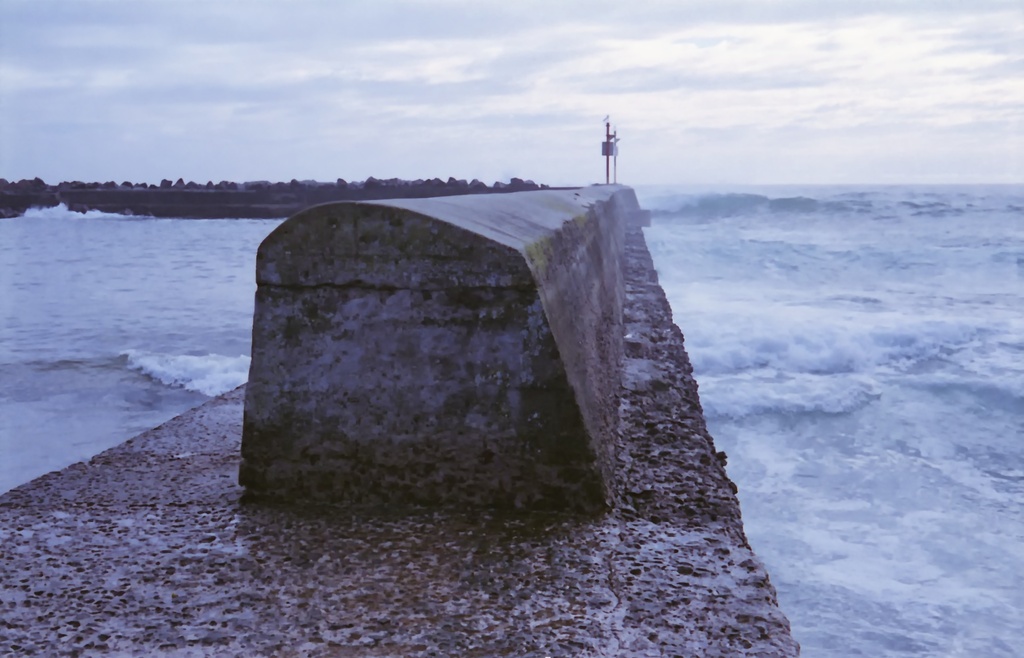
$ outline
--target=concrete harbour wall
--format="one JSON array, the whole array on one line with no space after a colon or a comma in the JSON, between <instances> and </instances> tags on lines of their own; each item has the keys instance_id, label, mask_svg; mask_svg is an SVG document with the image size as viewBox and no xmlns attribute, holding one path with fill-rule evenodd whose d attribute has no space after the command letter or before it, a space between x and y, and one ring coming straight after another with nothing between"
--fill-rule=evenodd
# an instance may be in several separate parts
<instances>
[{"instance_id":1,"label":"concrete harbour wall","mask_svg":"<svg viewBox=\"0 0 1024 658\"><path fill-rule=\"evenodd\" d=\"M258 253L252 363L246 400L240 480L253 497L332 500L360 503L452 503L506 507L596 509L614 501L611 444L616 431L622 350L622 260L625 222L640 211L633 190L616 185L573 190L332 204L313 207L289 219L265 240Z\"/></svg>"},{"instance_id":2,"label":"concrete harbour wall","mask_svg":"<svg viewBox=\"0 0 1024 658\"><path fill-rule=\"evenodd\" d=\"M621 253L621 377L615 397L617 427L604 447L613 474L601 473L599 449L585 465L611 508L600 514L473 509L466 505L402 509L397 514L363 506L250 504L237 482L242 448L243 417L252 422L247 388L242 386L104 453L0 495L0 602L4 609L0 655L363 656L618 656L791 657L800 654L764 566L747 543L735 490L704 421L692 368L641 231L631 194L603 188L604 198L561 199L558 209L574 204L589 211L576 228L617 216L628 217ZM588 446L612 414L588 415L585 395L598 400L608 382L586 380L601 371L598 362L578 364L592 346L562 349L566 331L582 344L600 339L568 321L611 292L544 263L605 244L580 240L575 251L556 237L524 258L532 286L505 287L532 301L461 306L449 298L430 312L454 314L448 330L466 337L459 352L442 353L452 368L473 354L522 377L540 366L490 354L479 346L498 338L555 349L545 377L571 403ZM417 318L398 301L416 300L415 287L373 290L367 285L278 286L277 295L319 304L296 315L285 347L309 358L307 376L334 363L317 361L304 324L327 323L329 292L350 292L331 301L340 309L365 303L369 319L392 312L398 325L379 322L375 329L401 338ZM338 242L285 240L270 244L300 246L304 251L280 252L274 272L261 260L261 277L308 277L301 254L337 255ZM304 375L290 379L313 409L330 409L329 398ZM511 319L547 319L547 332L537 325L532 338L501 329ZM378 349L428 372L431 364L417 352L411 357L381 338ZM380 375L378 394L395 396L405 388ZM346 345L344 332L329 325L330 349ZM520 210L516 195L507 195L510 227ZM526 274L495 258L493 271ZM430 222L406 223L402 226L447 230ZM486 380L480 382L497 405L501 398ZM435 213L471 214L459 204ZM359 211L372 214L398 207L377 205ZM427 374L411 373L401 382L426 381ZM380 497L364 482L362 499ZM579 305L558 313L571 294ZM307 470L284 470L285 475L307 478ZM449 495L463 494L465 485L450 484ZM297 426L316 438L314 423ZM532 489L518 485L525 504ZM260 447L255 456L276 454Z\"/></svg>"}]
</instances>

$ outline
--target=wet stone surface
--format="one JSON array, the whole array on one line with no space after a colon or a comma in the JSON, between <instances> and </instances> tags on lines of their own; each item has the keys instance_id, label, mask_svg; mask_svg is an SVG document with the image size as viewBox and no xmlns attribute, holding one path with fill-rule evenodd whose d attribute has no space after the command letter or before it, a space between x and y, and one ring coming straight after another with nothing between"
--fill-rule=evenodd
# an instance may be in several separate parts
<instances>
[{"instance_id":1,"label":"wet stone surface","mask_svg":"<svg viewBox=\"0 0 1024 658\"><path fill-rule=\"evenodd\" d=\"M705 428L689 361L638 229L627 238L626 363L621 412L622 432L615 450L618 508L598 516L493 513L244 504L236 481L244 389L237 389L88 461L42 477L0 497L0 655L280 656L793 656L798 650L764 568L745 540L734 488Z\"/></svg>"}]
</instances>

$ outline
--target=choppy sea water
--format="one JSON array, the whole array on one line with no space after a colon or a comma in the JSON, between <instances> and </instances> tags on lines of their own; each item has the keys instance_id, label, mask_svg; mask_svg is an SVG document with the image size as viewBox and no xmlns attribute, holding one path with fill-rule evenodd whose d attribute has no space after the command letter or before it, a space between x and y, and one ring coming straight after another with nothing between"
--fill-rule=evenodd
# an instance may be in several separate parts
<instances>
[{"instance_id":1,"label":"choppy sea water","mask_svg":"<svg viewBox=\"0 0 1024 658\"><path fill-rule=\"evenodd\" d=\"M638 189L645 207L663 210L645 234L694 363L711 432L730 455L728 473L738 483L748 537L768 567L805 656L1024 656L1024 362L1024 191L1019 187L685 189ZM256 247L280 220L175 220L72 213L57 207L0 224L0 492L99 452L245 381L248 368Z\"/></svg>"},{"instance_id":2,"label":"choppy sea water","mask_svg":"<svg viewBox=\"0 0 1024 658\"><path fill-rule=\"evenodd\" d=\"M719 447L729 454L728 474L738 483L748 539L767 565L804 656L1024 656L1024 187L767 188L739 191L643 190L644 206L663 210L645 232L677 323L684 331L710 429Z\"/></svg>"},{"instance_id":3,"label":"choppy sea water","mask_svg":"<svg viewBox=\"0 0 1024 658\"><path fill-rule=\"evenodd\" d=\"M59 208L32 210L24 217L0 221L0 493L53 470L88 458L244 382L248 376L256 247L281 220L183 220L131 217L93 212L84 215Z\"/></svg>"}]
</instances>

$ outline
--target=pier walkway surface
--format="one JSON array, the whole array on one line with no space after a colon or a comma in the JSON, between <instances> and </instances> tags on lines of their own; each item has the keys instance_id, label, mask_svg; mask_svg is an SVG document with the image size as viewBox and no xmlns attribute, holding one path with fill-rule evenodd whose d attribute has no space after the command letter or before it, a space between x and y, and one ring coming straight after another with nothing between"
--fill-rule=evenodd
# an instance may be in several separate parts
<instances>
[{"instance_id":1,"label":"pier walkway surface","mask_svg":"<svg viewBox=\"0 0 1024 658\"><path fill-rule=\"evenodd\" d=\"M626 240L625 354L620 436L614 452L619 505L601 514L505 513L451 509L372 510L336 505L275 505L244 502L238 479L244 386L219 397L90 460L50 474L0 496L0 656L553 656L795 656L799 651L764 567L745 540L735 489L705 427L690 364L639 228L631 227Z\"/></svg>"}]
</instances>

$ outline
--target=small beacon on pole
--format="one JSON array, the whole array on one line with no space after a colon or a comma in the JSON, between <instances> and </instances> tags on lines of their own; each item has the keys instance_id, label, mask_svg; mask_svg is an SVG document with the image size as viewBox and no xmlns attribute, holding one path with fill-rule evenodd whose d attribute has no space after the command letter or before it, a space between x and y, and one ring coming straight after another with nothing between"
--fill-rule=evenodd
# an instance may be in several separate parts
<instances>
[{"instance_id":1,"label":"small beacon on pole","mask_svg":"<svg viewBox=\"0 0 1024 658\"><path fill-rule=\"evenodd\" d=\"M606 136L605 140L602 144L602 154L606 160L606 184L611 184L611 162L614 157L616 168L616 184L617 182L617 143L619 140L617 137L617 130L613 133L611 129L610 116L605 116L604 121L606 128Z\"/></svg>"}]
</instances>

